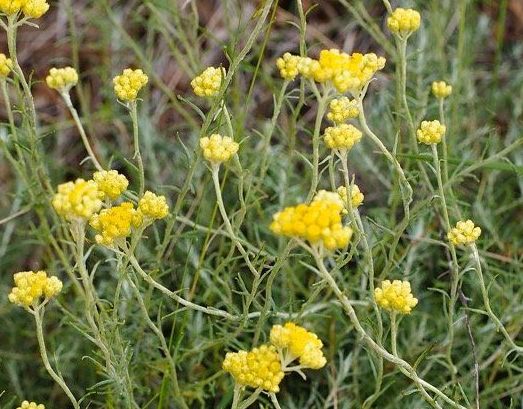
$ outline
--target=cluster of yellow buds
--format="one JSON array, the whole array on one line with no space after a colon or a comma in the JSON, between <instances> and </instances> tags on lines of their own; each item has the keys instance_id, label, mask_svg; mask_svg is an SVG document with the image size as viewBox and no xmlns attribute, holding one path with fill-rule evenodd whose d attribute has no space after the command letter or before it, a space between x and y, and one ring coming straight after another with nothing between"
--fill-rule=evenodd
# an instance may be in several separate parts
<instances>
[{"instance_id":1,"label":"cluster of yellow buds","mask_svg":"<svg viewBox=\"0 0 523 409\"><path fill-rule=\"evenodd\" d=\"M421 17L419 12L412 9L408 9L398 8L393 11L392 15L388 17L387 21L387 25L389 29L392 33L396 34L402 37L407 37L411 34L419 29L421 22Z\"/></svg>"},{"instance_id":2,"label":"cluster of yellow buds","mask_svg":"<svg viewBox=\"0 0 523 409\"><path fill-rule=\"evenodd\" d=\"M474 243L478 239L481 234L481 228L474 225L473 221L469 219L465 221L458 221L455 227L450 230L447 235L448 238L451 243L456 246L459 245L466 245Z\"/></svg>"},{"instance_id":3,"label":"cluster of yellow buds","mask_svg":"<svg viewBox=\"0 0 523 409\"><path fill-rule=\"evenodd\" d=\"M320 244L325 248L329 250L333 250L346 247L348 244L352 235L352 229L342 224L341 214L343 210L343 204L329 200L315 200L310 205L304 204L288 207L274 215L270 228L275 234L306 240L312 244Z\"/></svg>"},{"instance_id":4,"label":"cluster of yellow buds","mask_svg":"<svg viewBox=\"0 0 523 409\"><path fill-rule=\"evenodd\" d=\"M47 77L46 78L46 82L48 87L59 91L63 91L67 92L71 88L77 84L79 79L77 71L73 68L68 66L63 68L51 68Z\"/></svg>"},{"instance_id":5,"label":"cluster of yellow buds","mask_svg":"<svg viewBox=\"0 0 523 409\"><path fill-rule=\"evenodd\" d=\"M26 271L14 274L15 287L13 287L8 297L10 302L21 306L25 308L32 306L36 307L39 303L42 296L46 299L50 299L58 294L62 289L62 283L56 276L48 276L45 271L32 272L34 271Z\"/></svg>"},{"instance_id":6,"label":"cluster of yellow buds","mask_svg":"<svg viewBox=\"0 0 523 409\"><path fill-rule=\"evenodd\" d=\"M133 69L128 68L123 70L122 74L117 76L113 79L114 90L119 100L127 102L135 101L139 92L148 82L148 76L140 69L133 70Z\"/></svg>"},{"instance_id":7,"label":"cluster of yellow buds","mask_svg":"<svg viewBox=\"0 0 523 409\"><path fill-rule=\"evenodd\" d=\"M360 190L358 186L354 184L350 185L351 205L353 209L359 207L363 203L364 197ZM345 186L341 186L337 188L337 192L343 203L344 207L347 207L348 202L348 190Z\"/></svg>"},{"instance_id":8,"label":"cluster of yellow buds","mask_svg":"<svg viewBox=\"0 0 523 409\"><path fill-rule=\"evenodd\" d=\"M452 86L443 81L434 81L431 86L432 92L435 97L439 99L443 99L449 96L452 92Z\"/></svg>"},{"instance_id":9,"label":"cluster of yellow buds","mask_svg":"<svg viewBox=\"0 0 523 409\"><path fill-rule=\"evenodd\" d=\"M45 406L42 404L38 404L34 402L30 402L26 400L24 400L17 409L45 409Z\"/></svg>"},{"instance_id":10,"label":"cluster of yellow buds","mask_svg":"<svg viewBox=\"0 0 523 409\"><path fill-rule=\"evenodd\" d=\"M270 335L270 340L272 344L278 348L283 350L283 355L287 361L286 365L298 358L301 368L319 369L325 366L326 360L322 351L323 343L315 333L307 331L306 329L291 322L287 322L283 326L279 325L274 325L271 330Z\"/></svg>"},{"instance_id":11,"label":"cluster of yellow buds","mask_svg":"<svg viewBox=\"0 0 523 409\"><path fill-rule=\"evenodd\" d=\"M442 138L446 131L446 126L442 124L437 120L431 121L422 121L420 127L417 131L417 137L419 142L429 145L432 144L436 144L440 142Z\"/></svg>"},{"instance_id":12,"label":"cluster of yellow buds","mask_svg":"<svg viewBox=\"0 0 523 409\"><path fill-rule=\"evenodd\" d=\"M413 297L410 284L408 281L394 280L392 283L389 279L381 282L381 288L376 288L374 294L375 300L380 307L390 312L395 312L409 315L413 308L417 305L418 301L417 299Z\"/></svg>"},{"instance_id":13,"label":"cluster of yellow buds","mask_svg":"<svg viewBox=\"0 0 523 409\"><path fill-rule=\"evenodd\" d=\"M254 388L260 388L267 392L274 393L279 392L279 385L284 377L279 355L274 346L270 345L263 345L250 351L230 352L226 354L222 367L233 376L237 384Z\"/></svg>"},{"instance_id":14,"label":"cluster of yellow buds","mask_svg":"<svg viewBox=\"0 0 523 409\"><path fill-rule=\"evenodd\" d=\"M151 222L155 220L163 219L168 215L169 209L165 196L157 195L150 191L146 191L142 198L139 200L138 207L139 212L143 215L147 222Z\"/></svg>"},{"instance_id":15,"label":"cluster of yellow buds","mask_svg":"<svg viewBox=\"0 0 523 409\"><path fill-rule=\"evenodd\" d=\"M52 204L58 214L70 221L89 219L93 214L99 211L102 206L102 200L103 194L98 190L98 186L96 182L92 180L86 181L80 178L73 182L67 182L58 186L58 191L52 200Z\"/></svg>"},{"instance_id":16,"label":"cluster of yellow buds","mask_svg":"<svg viewBox=\"0 0 523 409\"><path fill-rule=\"evenodd\" d=\"M288 52L281 57L277 59L276 64L282 78L288 80L294 80L299 73L298 68L298 64L301 58Z\"/></svg>"},{"instance_id":17,"label":"cluster of yellow buds","mask_svg":"<svg viewBox=\"0 0 523 409\"><path fill-rule=\"evenodd\" d=\"M0 79L7 77L10 73L13 67L13 65L12 60L2 53L0 53Z\"/></svg>"},{"instance_id":18,"label":"cluster of yellow buds","mask_svg":"<svg viewBox=\"0 0 523 409\"><path fill-rule=\"evenodd\" d=\"M39 18L45 14L49 9L49 4L44 0L0 0L0 12L1 12L7 15L13 15L19 13L21 10L25 17L30 18Z\"/></svg>"},{"instance_id":19,"label":"cluster of yellow buds","mask_svg":"<svg viewBox=\"0 0 523 409\"><path fill-rule=\"evenodd\" d=\"M104 171L98 171L93 174L93 179L96 184L99 191L103 193L104 197L114 200L118 198L127 188L129 184L129 182L125 176L119 173L115 170L111 170L107 171L103 170Z\"/></svg>"},{"instance_id":20,"label":"cluster of yellow buds","mask_svg":"<svg viewBox=\"0 0 523 409\"><path fill-rule=\"evenodd\" d=\"M237 152L239 148L239 144L235 142L231 137L225 136L218 134L213 134L209 137L204 137L200 139L200 146L203 151L204 158L213 164L218 165L223 162L230 160Z\"/></svg>"},{"instance_id":21,"label":"cluster of yellow buds","mask_svg":"<svg viewBox=\"0 0 523 409\"><path fill-rule=\"evenodd\" d=\"M207 67L201 74L196 77L191 81L191 85L195 94L201 97L212 97L218 94L222 84L222 81L226 74L225 69L221 67L217 68L213 67Z\"/></svg>"},{"instance_id":22,"label":"cluster of yellow buds","mask_svg":"<svg viewBox=\"0 0 523 409\"><path fill-rule=\"evenodd\" d=\"M346 209L345 208L345 204L342 199L338 193L339 192L335 192L324 190L319 190L314 197L313 196L312 202L324 201L330 201L338 205L343 209L341 213L346 214L348 213Z\"/></svg>"},{"instance_id":23,"label":"cluster of yellow buds","mask_svg":"<svg viewBox=\"0 0 523 409\"><path fill-rule=\"evenodd\" d=\"M95 237L96 243L111 246L120 244L122 239L124 239L130 235L133 227L136 228L142 224L142 214L134 208L133 204L129 202L125 202L119 205L111 207L107 209L103 209L100 213L93 215L90 220L90 224L95 230L99 232Z\"/></svg>"},{"instance_id":24,"label":"cluster of yellow buds","mask_svg":"<svg viewBox=\"0 0 523 409\"><path fill-rule=\"evenodd\" d=\"M332 100L329 105L329 110L327 114L327 119L328 119L336 124L340 124L345 122L350 119L357 118L359 115L359 109L355 100L351 100L347 97L340 97Z\"/></svg>"},{"instance_id":25,"label":"cluster of yellow buds","mask_svg":"<svg viewBox=\"0 0 523 409\"><path fill-rule=\"evenodd\" d=\"M324 132L324 139L326 143L329 148L338 150L343 152L351 149L362 137L362 132L352 125L343 123L335 126L326 128Z\"/></svg>"}]
</instances>

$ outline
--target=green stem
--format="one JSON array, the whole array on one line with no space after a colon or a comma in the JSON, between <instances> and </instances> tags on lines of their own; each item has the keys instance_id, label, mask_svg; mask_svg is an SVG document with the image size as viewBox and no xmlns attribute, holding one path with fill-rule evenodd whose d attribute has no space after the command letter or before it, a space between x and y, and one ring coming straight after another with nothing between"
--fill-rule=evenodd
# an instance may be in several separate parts
<instances>
[{"instance_id":1,"label":"green stem","mask_svg":"<svg viewBox=\"0 0 523 409\"><path fill-rule=\"evenodd\" d=\"M259 388L252 393L250 397L245 400L238 405L238 409L246 409L250 406L255 402L262 391L262 390L263 389Z\"/></svg>"},{"instance_id":2,"label":"green stem","mask_svg":"<svg viewBox=\"0 0 523 409\"><path fill-rule=\"evenodd\" d=\"M77 111L73 105L70 96L69 91L63 90L60 94L65 102L65 103L71 114L78 130L85 148L91 160L95 166L98 171L104 170L100 163L97 159L95 154L90 144L84 128L80 119Z\"/></svg>"},{"instance_id":3,"label":"green stem","mask_svg":"<svg viewBox=\"0 0 523 409\"><path fill-rule=\"evenodd\" d=\"M139 197L143 196L144 192L145 177L144 172L144 167L140 149L139 132L138 120L137 109L137 100L129 102L129 110L132 122L133 132L134 157L137 161L139 173Z\"/></svg>"},{"instance_id":4,"label":"green stem","mask_svg":"<svg viewBox=\"0 0 523 409\"><path fill-rule=\"evenodd\" d=\"M35 319L37 336L40 352L41 357L45 367L47 371L51 377L61 388L70 400L72 405L74 409L79 409L80 405L65 382L62 376L57 373L52 367L49 361L43 333L43 321L45 310L44 306L38 308L31 312Z\"/></svg>"}]
</instances>

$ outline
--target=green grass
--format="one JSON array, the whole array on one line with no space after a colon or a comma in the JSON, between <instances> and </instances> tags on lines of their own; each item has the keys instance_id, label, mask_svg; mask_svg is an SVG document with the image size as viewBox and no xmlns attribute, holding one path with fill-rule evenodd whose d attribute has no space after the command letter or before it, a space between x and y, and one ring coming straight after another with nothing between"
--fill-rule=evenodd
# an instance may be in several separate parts
<instances>
[{"instance_id":1,"label":"green grass","mask_svg":"<svg viewBox=\"0 0 523 409\"><path fill-rule=\"evenodd\" d=\"M24 27L18 47L26 75L34 70L33 87L39 118L39 151L52 188L76 177L89 178L93 170L63 102L41 82L50 66L73 64L82 78L71 94L100 159L130 177L132 190L138 187L129 116L113 95L111 78L127 66L141 67L151 78L138 109L147 188L166 195L171 207L171 216L148 229L136 252L143 269L169 289L198 304L223 309L235 315L262 311L261 317L232 322L185 308L151 287L129 267L119 269L115 254L94 244L92 231L88 235L88 266L103 307L107 333L113 350L116 375L105 372L101 353L86 338L85 304L68 278L75 266L69 233L50 205L52 193L39 185L31 158L26 180L5 157L5 149L14 152L13 143L1 146L0 178L3 194L0 198L0 408L15 408L24 399L45 403L46 408L71 407L64 393L49 377L40 359L31 315L7 301L15 271L44 269L64 280L64 291L46 310L45 337L52 365L60 371L83 408L125 408L120 375L128 371L135 399L140 408L178 408L169 365L126 280L137 283L150 317L163 332L176 367L178 384L189 408L231 408L234 380L220 369L226 352L249 348L267 341L271 325L283 322L282 313L318 334L324 342L328 364L321 370L307 372L307 382L295 374L285 377L278 397L282 408L359 408L374 391L378 358L359 337L328 286L314 272L314 259L304 251L273 235L268 228L272 215L283 207L305 201L310 185L311 138L317 104L312 94L297 81L289 84L265 160L262 146L271 129L274 102L282 86L274 60L286 51L297 53L306 45L308 54L316 56L320 49L336 47L387 56L387 66L372 84L364 103L369 125L391 151L397 140L396 153L415 192L407 229L401 230L402 202L391 165L367 138L349 153L349 169L366 198L360 210L372 252L377 283L383 279L409 279L420 302L412 314L401 319L397 348L403 359L415 366L419 375L465 407L475 407L474 364L478 364L479 400L482 408L515 408L522 403L523 358L513 353L486 315L469 251L458 249L461 289L455 316L455 337L452 355L457 372L453 378L445 356L448 325L445 313L450 286L449 262L445 235L429 148L420 145L420 155L409 150L407 126L397 98L394 42L385 26L385 8L380 0L325 1L318 7L304 1L307 32L295 1L263 2L232 0L213 2L149 0L120 2L63 0L51 3L51 11L39 22L40 30ZM455 196L448 203L484 230L478 244L492 307L516 342L523 344L522 178L523 72L520 68L523 46L506 34L511 15L507 2L470 1L422 0L399 2L402 6L415 6L422 14L422 28L409 39L407 96L415 122L438 117L438 103L429 93L432 80L446 79L455 89L446 104L450 179ZM227 234L216 203L211 174L198 149L198 138L227 128L218 106L193 95L189 80L211 64L229 69L222 93L231 113L235 140L240 141L239 162L225 165L220 173L226 210L262 278L255 280ZM368 264L361 245L327 260L337 282L351 300L365 329L375 336L378 330L367 282ZM373 408L429 408L412 382L392 364L385 362L382 388ZM329 153L321 143L320 188L343 184L339 162L323 161ZM11 95L24 149L31 150L27 120L20 94L13 85ZM9 128L5 117L0 128L1 140L8 140ZM418 167L425 167L434 188L426 186ZM389 349L389 319L384 313L385 346ZM253 407L271 408L270 400L263 395ZM260 178L260 166L266 159L267 173ZM114 299L120 282L120 301Z\"/></svg>"}]
</instances>

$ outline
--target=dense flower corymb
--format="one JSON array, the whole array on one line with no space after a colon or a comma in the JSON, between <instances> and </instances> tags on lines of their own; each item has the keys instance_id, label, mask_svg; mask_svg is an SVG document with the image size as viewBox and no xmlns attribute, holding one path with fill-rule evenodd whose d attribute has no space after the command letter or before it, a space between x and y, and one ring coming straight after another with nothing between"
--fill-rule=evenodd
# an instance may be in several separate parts
<instances>
[{"instance_id":1,"label":"dense flower corymb","mask_svg":"<svg viewBox=\"0 0 523 409\"><path fill-rule=\"evenodd\" d=\"M47 12L49 8L49 4L44 0L0 0L0 11L7 15L12 15L22 11L27 18L39 18Z\"/></svg>"},{"instance_id":2,"label":"dense flower corymb","mask_svg":"<svg viewBox=\"0 0 523 409\"><path fill-rule=\"evenodd\" d=\"M93 179L96 183L99 191L103 193L107 197L112 200L117 198L127 189L129 182L125 176L119 173L115 170L111 170L107 171L98 171L93 174Z\"/></svg>"},{"instance_id":3,"label":"dense flower corymb","mask_svg":"<svg viewBox=\"0 0 523 409\"><path fill-rule=\"evenodd\" d=\"M138 209L144 217L150 220L158 220L164 218L168 215L169 209L165 196L157 195L150 191L146 191L143 196L140 200L138 204Z\"/></svg>"},{"instance_id":4,"label":"dense flower corymb","mask_svg":"<svg viewBox=\"0 0 523 409\"><path fill-rule=\"evenodd\" d=\"M237 152L239 148L239 144L233 141L231 137L219 135L220 134L213 134L208 137L204 137L200 139L200 146L203 151L204 158L215 165L230 160Z\"/></svg>"},{"instance_id":5,"label":"dense flower corymb","mask_svg":"<svg viewBox=\"0 0 523 409\"><path fill-rule=\"evenodd\" d=\"M48 276L45 271L32 272L34 271L26 271L14 274L14 279L15 285L12 289L8 297L10 302L27 308L31 306L34 306L40 302L41 297L49 299L57 295L62 289L62 283L56 276Z\"/></svg>"},{"instance_id":6,"label":"dense flower corymb","mask_svg":"<svg viewBox=\"0 0 523 409\"><path fill-rule=\"evenodd\" d=\"M211 97L217 95L221 87L222 81L225 76L225 71L223 68L207 67L201 74L196 77L191 81L191 85L195 94L202 97Z\"/></svg>"},{"instance_id":7,"label":"dense flower corymb","mask_svg":"<svg viewBox=\"0 0 523 409\"><path fill-rule=\"evenodd\" d=\"M307 331L306 329L291 322L287 322L283 326L279 325L273 326L270 333L270 339L272 344L278 348L285 349L290 356L289 360L299 359L300 364L303 368L318 369L322 368L327 363L322 351L323 343L315 333Z\"/></svg>"},{"instance_id":8,"label":"dense flower corymb","mask_svg":"<svg viewBox=\"0 0 523 409\"><path fill-rule=\"evenodd\" d=\"M67 91L78 83L78 74L74 68L70 67L65 67L63 68L51 68L47 77L46 78L46 82L49 88L55 89L59 91Z\"/></svg>"},{"instance_id":9,"label":"dense flower corymb","mask_svg":"<svg viewBox=\"0 0 523 409\"><path fill-rule=\"evenodd\" d=\"M431 87L433 95L437 98L442 99L443 99L449 96L452 92L452 86L443 81L434 81Z\"/></svg>"},{"instance_id":10,"label":"dense flower corymb","mask_svg":"<svg viewBox=\"0 0 523 409\"><path fill-rule=\"evenodd\" d=\"M437 119L432 121L422 121L420 127L417 131L417 137L419 142L429 145L432 144L436 144L440 142L442 138L446 131L446 126L441 124Z\"/></svg>"},{"instance_id":11,"label":"dense flower corymb","mask_svg":"<svg viewBox=\"0 0 523 409\"><path fill-rule=\"evenodd\" d=\"M231 374L239 385L248 386L255 388L261 388L268 392L275 393L279 391L279 385L284 376L281 365L279 356L274 346L263 345L250 351L231 352L227 353L222 365L223 369Z\"/></svg>"},{"instance_id":12,"label":"dense flower corymb","mask_svg":"<svg viewBox=\"0 0 523 409\"><path fill-rule=\"evenodd\" d=\"M340 97L332 100L329 105L329 110L327 114L328 119L336 124L340 124L346 122L348 119L357 118L359 114L359 111L356 100L351 100L347 97Z\"/></svg>"},{"instance_id":13,"label":"dense flower corymb","mask_svg":"<svg viewBox=\"0 0 523 409\"><path fill-rule=\"evenodd\" d=\"M34 402L30 402L26 400L24 400L17 409L45 409L45 406L42 404L38 404Z\"/></svg>"},{"instance_id":14,"label":"dense flower corymb","mask_svg":"<svg viewBox=\"0 0 523 409\"><path fill-rule=\"evenodd\" d=\"M276 64L282 78L288 80L294 80L299 73L298 69L298 65L300 57L287 52L281 57L277 59Z\"/></svg>"},{"instance_id":15,"label":"dense flower corymb","mask_svg":"<svg viewBox=\"0 0 523 409\"><path fill-rule=\"evenodd\" d=\"M341 214L343 209L343 205L329 200L318 200L313 202L309 205L305 204L301 204L297 206L288 207L274 215L270 228L275 234L307 240L312 244L320 244L329 250L333 250L347 246L352 235L352 230L348 227L342 225Z\"/></svg>"},{"instance_id":16,"label":"dense flower corymb","mask_svg":"<svg viewBox=\"0 0 523 409\"><path fill-rule=\"evenodd\" d=\"M135 209L133 204L129 202L125 202L117 206L106 209L104 209L98 214L93 215L90 221L90 225L99 233L95 237L96 242L107 246L118 245L120 240L128 237L131 233L133 228L139 227L142 222L142 214Z\"/></svg>"},{"instance_id":17,"label":"dense flower corymb","mask_svg":"<svg viewBox=\"0 0 523 409\"><path fill-rule=\"evenodd\" d=\"M465 221L458 221L455 227L450 230L447 235L450 242L454 245L467 245L473 243L478 239L481 234L481 227L475 226L472 220L467 220Z\"/></svg>"},{"instance_id":18,"label":"dense flower corymb","mask_svg":"<svg viewBox=\"0 0 523 409\"><path fill-rule=\"evenodd\" d=\"M392 283L389 279L381 282L381 288L376 288L374 294L377 304L382 308L391 312L395 312L405 314L409 314L419 301L415 298L414 298L411 292L411 287L409 281L394 280Z\"/></svg>"},{"instance_id":19,"label":"dense flower corymb","mask_svg":"<svg viewBox=\"0 0 523 409\"><path fill-rule=\"evenodd\" d=\"M387 25L390 31L401 36L407 36L419 29L421 22L421 17L419 12L412 9L408 9L398 8L393 11L392 15L388 17L387 21Z\"/></svg>"},{"instance_id":20,"label":"dense flower corymb","mask_svg":"<svg viewBox=\"0 0 523 409\"><path fill-rule=\"evenodd\" d=\"M6 57L6 55L2 53L0 53L0 78L4 78L8 76L12 70L13 64L11 59Z\"/></svg>"},{"instance_id":21,"label":"dense flower corymb","mask_svg":"<svg viewBox=\"0 0 523 409\"><path fill-rule=\"evenodd\" d=\"M58 214L69 220L88 219L95 213L99 211L102 205L101 198L103 194L98 189L97 183L91 180L87 181L80 178L73 182L68 182L58 186L58 191L52 200L52 204Z\"/></svg>"},{"instance_id":22,"label":"dense flower corymb","mask_svg":"<svg viewBox=\"0 0 523 409\"><path fill-rule=\"evenodd\" d=\"M352 208L354 209L358 207L363 203L364 197L360 190L358 186L354 184L350 186L351 202ZM337 188L337 192L341 199L345 207L347 207L348 201L348 194L346 186L341 186Z\"/></svg>"},{"instance_id":23,"label":"dense flower corymb","mask_svg":"<svg viewBox=\"0 0 523 409\"><path fill-rule=\"evenodd\" d=\"M362 132L352 125L350 124L341 124L336 126L326 128L324 132L324 139L328 147L332 149L344 150L348 150L352 148L362 137Z\"/></svg>"},{"instance_id":24,"label":"dense flower corymb","mask_svg":"<svg viewBox=\"0 0 523 409\"><path fill-rule=\"evenodd\" d=\"M128 102L136 100L138 93L148 82L148 76L140 69L133 70L133 69L128 68L123 71L121 75L116 76L113 80L114 90L118 98L122 101Z\"/></svg>"}]
</instances>

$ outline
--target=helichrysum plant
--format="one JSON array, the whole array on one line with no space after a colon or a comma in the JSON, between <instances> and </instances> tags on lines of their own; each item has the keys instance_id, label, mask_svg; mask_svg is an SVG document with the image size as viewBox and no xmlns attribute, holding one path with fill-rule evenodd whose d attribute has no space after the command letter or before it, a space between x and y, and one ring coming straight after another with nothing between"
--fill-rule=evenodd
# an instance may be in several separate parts
<instances>
[{"instance_id":1,"label":"helichrysum plant","mask_svg":"<svg viewBox=\"0 0 523 409\"><path fill-rule=\"evenodd\" d=\"M225 75L225 71L223 68L207 67L201 74L197 76L191 81L191 85L195 94L201 97L213 97L217 95L221 87L222 82Z\"/></svg>"}]
</instances>

